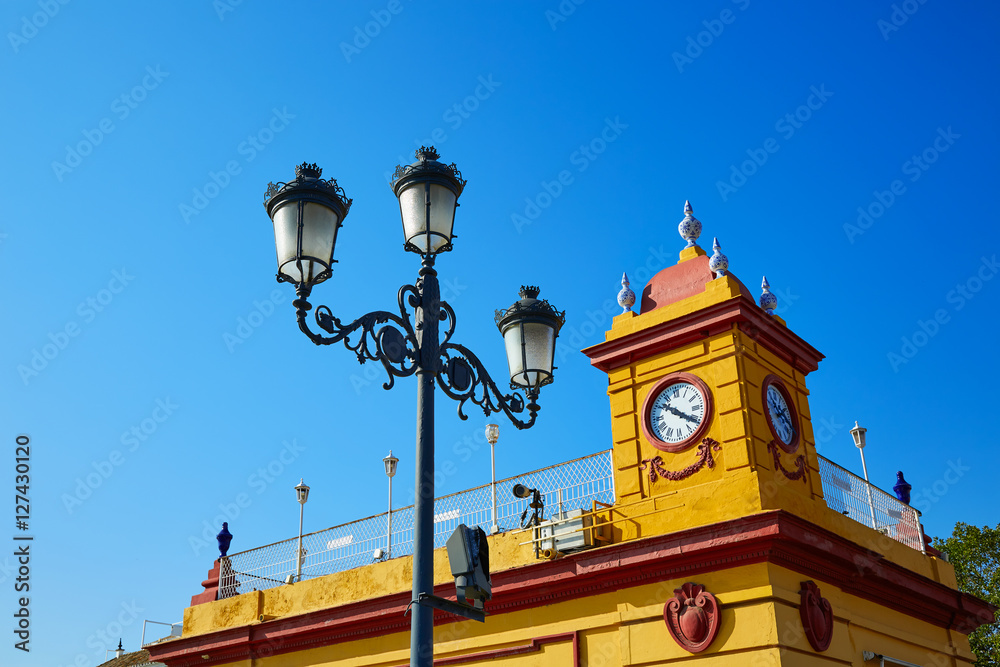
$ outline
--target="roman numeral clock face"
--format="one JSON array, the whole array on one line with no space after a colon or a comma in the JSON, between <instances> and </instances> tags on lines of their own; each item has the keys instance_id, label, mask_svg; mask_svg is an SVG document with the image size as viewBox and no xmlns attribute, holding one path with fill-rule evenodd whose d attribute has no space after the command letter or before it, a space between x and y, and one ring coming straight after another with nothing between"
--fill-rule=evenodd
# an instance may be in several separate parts
<instances>
[{"instance_id":1,"label":"roman numeral clock face","mask_svg":"<svg viewBox=\"0 0 1000 667\"><path fill-rule=\"evenodd\" d=\"M711 411L711 402L709 390L697 377L685 373L670 376L653 388L647 398L647 406L644 430L649 440L655 447L668 451L681 451L694 444L706 428Z\"/></svg>"}]
</instances>

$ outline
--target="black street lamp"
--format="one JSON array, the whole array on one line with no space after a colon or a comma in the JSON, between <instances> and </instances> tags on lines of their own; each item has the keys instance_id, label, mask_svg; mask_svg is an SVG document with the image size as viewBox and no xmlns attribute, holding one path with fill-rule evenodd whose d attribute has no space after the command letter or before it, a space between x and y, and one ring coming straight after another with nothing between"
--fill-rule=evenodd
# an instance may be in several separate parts
<instances>
[{"instance_id":1,"label":"black street lamp","mask_svg":"<svg viewBox=\"0 0 1000 667\"><path fill-rule=\"evenodd\" d=\"M278 263L277 281L294 283L298 299L294 301L299 327L317 346L342 342L363 361L380 361L389 376L383 387L390 390L396 378L417 374L416 485L411 663L413 667L431 667L433 659L433 599L434 403L435 381L446 395L458 401L459 418L467 419L463 409L467 400L480 407L487 416L502 411L518 429L530 428L536 421L540 388L552 381L555 342L565 315L538 298L538 287L521 287L521 300L496 315L496 323L505 341L512 393L502 393L477 357L463 345L451 342L456 324L455 311L441 298L435 263L436 254L452 249L454 214L466 182L454 164L444 165L433 147L420 147L413 165L397 166L391 186L399 201L404 235L404 249L421 255L422 262L415 285L403 285L397 293L398 313L374 310L345 326L325 305L316 308L316 325L330 336L311 332L306 317L312 305L307 301L313 287L331 276L336 235L352 204L334 179L324 180L316 164L303 164L296 168L296 178L288 183L269 184L264 204L273 222ZM530 417L525 421L517 417L527 408ZM443 338L438 324L446 322Z\"/></svg>"}]
</instances>

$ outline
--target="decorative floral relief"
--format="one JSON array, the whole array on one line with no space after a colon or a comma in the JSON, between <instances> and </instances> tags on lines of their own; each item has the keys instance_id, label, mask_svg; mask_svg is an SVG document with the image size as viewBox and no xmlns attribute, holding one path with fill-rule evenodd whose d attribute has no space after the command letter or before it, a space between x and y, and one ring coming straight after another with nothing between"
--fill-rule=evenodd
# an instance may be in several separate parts
<instances>
[{"instance_id":1,"label":"decorative floral relief","mask_svg":"<svg viewBox=\"0 0 1000 667\"><path fill-rule=\"evenodd\" d=\"M721 451L720 443L711 438L704 438L697 449L698 459L692 464L680 470L674 471L665 470L662 466L664 462L662 457L658 455L649 459L643 459L639 466L639 470L646 470L649 465L648 475L651 483L655 482L658 476L671 481L683 480L697 472L704 467L714 468L715 463L712 451Z\"/></svg>"},{"instance_id":2,"label":"decorative floral relief","mask_svg":"<svg viewBox=\"0 0 1000 667\"><path fill-rule=\"evenodd\" d=\"M776 469L780 471L787 478L794 481L801 479L805 484L807 481L807 468L804 455L799 455L794 462L797 470L790 471L784 467L781 461L779 449L773 440L768 443L768 450L772 453Z\"/></svg>"}]
</instances>

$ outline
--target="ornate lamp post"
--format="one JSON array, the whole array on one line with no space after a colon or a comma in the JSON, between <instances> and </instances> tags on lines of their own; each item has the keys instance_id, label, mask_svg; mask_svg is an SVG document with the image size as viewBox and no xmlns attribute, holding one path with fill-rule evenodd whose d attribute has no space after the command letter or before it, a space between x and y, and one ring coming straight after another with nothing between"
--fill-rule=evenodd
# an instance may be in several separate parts
<instances>
[{"instance_id":1,"label":"ornate lamp post","mask_svg":"<svg viewBox=\"0 0 1000 667\"><path fill-rule=\"evenodd\" d=\"M321 180L321 170L313 163L296 167L296 178L288 183L269 184L264 203L274 226L279 281L295 284L297 299L293 302L300 330L318 346L341 342L360 359L380 362L389 377L383 388L392 388L395 378L417 375L416 482L413 594L414 605L411 629L411 666L431 667L433 656L433 543L434 460L434 383L448 396L457 401L459 418L467 419L463 409L468 400L483 409L486 415L502 411L517 428L530 428L536 421L540 388L553 380L555 341L565 315L538 298L538 287L522 287L520 300L508 309L497 312L496 322L505 342L512 393L503 394L480 361L467 347L451 341L457 321L450 305L441 300L435 262L437 254L451 250L455 209L466 182L454 164L444 165L433 147L420 147L414 164L396 167L392 188L399 202L404 235L404 249L422 256L416 285L402 285L397 294L398 312L373 311L345 325L325 305L316 308L315 324L330 336L312 332L307 321L311 288L330 277L336 236L352 203L333 179ZM517 418L527 407L529 418L524 420Z\"/></svg>"},{"instance_id":2,"label":"ornate lamp post","mask_svg":"<svg viewBox=\"0 0 1000 667\"><path fill-rule=\"evenodd\" d=\"M301 478L299 483L295 488L298 503L300 504L300 523L299 530L297 554L296 581L301 581L301 573L304 554L302 544L304 506L308 499L310 487L304 484Z\"/></svg>"},{"instance_id":3,"label":"ornate lamp post","mask_svg":"<svg viewBox=\"0 0 1000 667\"><path fill-rule=\"evenodd\" d=\"M389 479L389 491L387 521L387 547L385 557L390 559L391 555L392 533L392 479L396 473L397 466L399 459L393 456L391 449L389 455L383 459L386 474Z\"/></svg>"}]
</instances>

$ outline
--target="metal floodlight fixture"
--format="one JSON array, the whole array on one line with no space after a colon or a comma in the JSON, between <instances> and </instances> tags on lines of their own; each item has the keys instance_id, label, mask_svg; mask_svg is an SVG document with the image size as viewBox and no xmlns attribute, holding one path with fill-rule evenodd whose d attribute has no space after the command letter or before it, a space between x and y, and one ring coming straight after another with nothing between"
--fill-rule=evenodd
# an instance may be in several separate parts
<instances>
[{"instance_id":1,"label":"metal floodlight fixture","mask_svg":"<svg viewBox=\"0 0 1000 667\"><path fill-rule=\"evenodd\" d=\"M409 165L396 167L391 187L399 202L404 236L404 249L426 256L452 250L453 225L458 201L466 183L455 164L446 165L438 161L439 156L434 147L421 146L415 153L417 161Z\"/></svg>"},{"instance_id":2,"label":"metal floodlight fixture","mask_svg":"<svg viewBox=\"0 0 1000 667\"><path fill-rule=\"evenodd\" d=\"M856 420L855 426L850 432L854 441L855 446L860 449L864 448L866 444L866 433L867 429L859 426Z\"/></svg>"},{"instance_id":3,"label":"metal floodlight fixture","mask_svg":"<svg viewBox=\"0 0 1000 667\"><path fill-rule=\"evenodd\" d=\"M290 182L269 183L264 200L264 205L273 223L278 266L277 281L293 283L298 291L307 295L314 286L330 278L337 233L349 211L352 202L334 179L320 179L322 171L316 164L303 163L295 168L296 178Z\"/></svg>"},{"instance_id":4,"label":"metal floodlight fixture","mask_svg":"<svg viewBox=\"0 0 1000 667\"><path fill-rule=\"evenodd\" d=\"M396 474L397 466L399 459L393 456L390 449L389 455L382 459L385 467L385 473L390 479Z\"/></svg>"},{"instance_id":5,"label":"metal floodlight fixture","mask_svg":"<svg viewBox=\"0 0 1000 667\"><path fill-rule=\"evenodd\" d=\"M557 310L546 301L537 299L540 289L536 286L522 286L519 292L521 299L505 310L496 310L495 322L504 339L512 389L526 389L530 396L537 395L539 388L553 381L555 343L559 331L565 320L565 313Z\"/></svg>"},{"instance_id":6,"label":"metal floodlight fixture","mask_svg":"<svg viewBox=\"0 0 1000 667\"><path fill-rule=\"evenodd\" d=\"M470 528L461 523L447 540L446 545L449 561L455 581L458 602L471 602L476 609L483 609L484 601L492 598L489 564L489 548L486 533L479 527Z\"/></svg>"},{"instance_id":7,"label":"metal floodlight fixture","mask_svg":"<svg viewBox=\"0 0 1000 667\"><path fill-rule=\"evenodd\" d=\"M310 487L304 484L300 477L300 482L295 488L296 493L298 502L303 505L307 502L310 490Z\"/></svg>"},{"instance_id":8,"label":"metal floodlight fixture","mask_svg":"<svg viewBox=\"0 0 1000 667\"><path fill-rule=\"evenodd\" d=\"M485 433L487 440L489 444L494 445L497 443L499 436L499 425L495 424L487 424Z\"/></svg>"}]
</instances>

